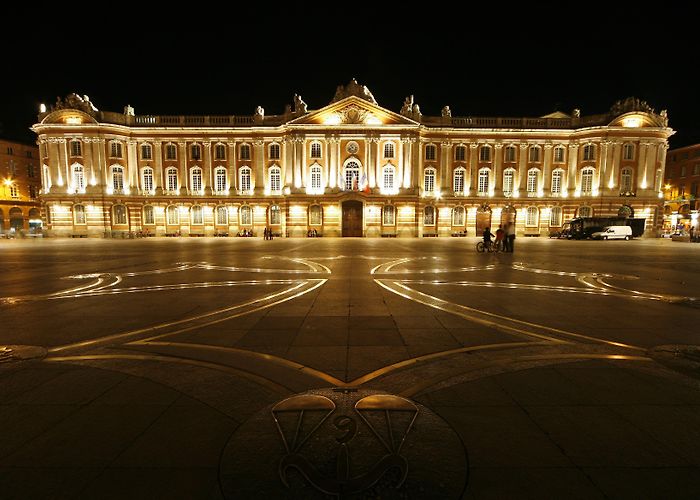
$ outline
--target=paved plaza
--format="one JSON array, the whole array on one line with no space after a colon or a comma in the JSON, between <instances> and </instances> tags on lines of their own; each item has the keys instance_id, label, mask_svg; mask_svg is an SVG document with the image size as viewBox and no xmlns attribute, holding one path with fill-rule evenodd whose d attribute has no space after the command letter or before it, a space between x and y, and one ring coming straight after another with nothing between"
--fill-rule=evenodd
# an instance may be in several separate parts
<instances>
[{"instance_id":1,"label":"paved plaza","mask_svg":"<svg viewBox=\"0 0 700 500\"><path fill-rule=\"evenodd\" d=\"M545 499L697 499L700 452L700 245L660 239L624 241L572 241L517 237L514 253L477 254L476 238L409 239L149 238L130 240L66 239L0 240L0 498L7 499Z\"/></svg>"}]
</instances>

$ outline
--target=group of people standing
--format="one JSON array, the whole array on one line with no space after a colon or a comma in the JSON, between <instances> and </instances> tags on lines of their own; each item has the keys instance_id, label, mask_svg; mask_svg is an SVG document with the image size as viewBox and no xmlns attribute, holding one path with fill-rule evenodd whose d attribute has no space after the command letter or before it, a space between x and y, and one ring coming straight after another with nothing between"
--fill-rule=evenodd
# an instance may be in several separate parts
<instances>
[{"instance_id":1,"label":"group of people standing","mask_svg":"<svg viewBox=\"0 0 700 500\"><path fill-rule=\"evenodd\" d=\"M272 240L273 238L273 233L271 228L266 227L264 230L264 239L267 240Z\"/></svg>"},{"instance_id":2,"label":"group of people standing","mask_svg":"<svg viewBox=\"0 0 700 500\"><path fill-rule=\"evenodd\" d=\"M509 222L508 223L499 225L495 235L490 232L490 227L486 227L483 232L483 239L485 244L491 244L491 237L495 237L494 246L495 244L497 251L508 252L512 253L514 249L515 229L513 223Z\"/></svg>"}]
</instances>

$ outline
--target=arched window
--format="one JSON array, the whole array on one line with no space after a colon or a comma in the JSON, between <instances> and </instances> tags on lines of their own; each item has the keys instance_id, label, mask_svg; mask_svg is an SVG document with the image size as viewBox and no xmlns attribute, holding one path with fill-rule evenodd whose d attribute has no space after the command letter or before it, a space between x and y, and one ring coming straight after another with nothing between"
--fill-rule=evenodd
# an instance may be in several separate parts
<instances>
[{"instance_id":1,"label":"arched window","mask_svg":"<svg viewBox=\"0 0 700 500\"><path fill-rule=\"evenodd\" d=\"M489 192L489 184L490 170L487 168L481 168L478 173L478 195L487 195Z\"/></svg>"},{"instance_id":2,"label":"arched window","mask_svg":"<svg viewBox=\"0 0 700 500\"><path fill-rule=\"evenodd\" d=\"M388 142L384 144L384 158L388 159L393 158L394 158L395 148L394 149L394 144L390 142Z\"/></svg>"},{"instance_id":3,"label":"arched window","mask_svg":"<svg viewBox=\"0 0 700 500\"><path fill-rule=\"evenodd\" d=\"M465 168L458 168L454 170L453 177L453 188L455 195L465 195L465 182L464 184L465 177Z\"/></svg>"},{"instance_id":4,"label":"arched window","mask_svg":"<svg viewBox=\"0 0 700 500\"><path fill-rule=\"evenodd\" d=\"M536 195L538 187L539 175L539 169L529 169L527 176L527 190L528 196L532 196Z\"/></svg>"},{"instance_id":5,"label":"arched window","mask_svg":"<svg viewBox=\"0 0 700 500\"><path fill-rule=\"evenodd\" d=\"M251 169L248 167L242 167L240 170L240 175L239 184L241 192L246 193L250 192L251 188Z\"/></svg>"},{"instance_id":6,"label":"arched window","mask_svg":"<svg viewBox=\"0 0 700 500\"><path fill-rule=\"evenodd\" d=\"M384 205L382 209L382 225L387 226L395 226L395 207L392 205Z\"/></svg>"},{"instance_id":7,"label":"arched window","mask_svg":"<svg viewBox=\"0 0 700 500\"><path fill-rule=\"evenodd\" d=\"M120 142L114 141L110 143L110 157L115 158L122 158L122 145Z\"/></svg>"},{"instance_id":8,"label":"arched window","mask_svg":"<svg viewBox=\"0 0 700 500\"><path fill-rule=\"evenodd\" d=\"M309 208L309 225L322 225L322 207L319 205L311 205Z\"/></svg>"},{"instance_id":9,"label":"arched window","mask_svg":"<svg viewBox=\"0 0 700 500\"><path fill-rule=\"evenodd\" d=\"M281 172L280 167L274 166L269 169L269 180L270 192L273 194L281 194Z\"/></svg>"},{"instance_id":10,"label":"arched window","mask_svg":"<svg viewBox=\"0 0 700 500\"><path fill-rule=\"evenodd\" d=\"M166 214L166 220L168 225L179 225L179 210L177 206L171 205L167 207Z\"/></svg>"},{"instance_id":11,"label":"arched window","mask_svg":"<svg viewBox=\"0 0 700 500\"><path fill-rule=\"evenodd\" d=\"M586 144L583 149L583 160L586 161L594 160L595 158L595 146L592 144Z\"/></svg>"},{"instance_id":12,"label":"arched window","mask_svg":"<svg viewBox=\"0 0 700 500\"><path fill-rule=\"evenodd\" d=\"M269 221L270 225L279 225L281 222L281 213L279 205L271 205L269 209Z\"/></svg>"},{"instance_id":13,"label":"arched window","mask_svg":"<svg viewBox=\"0 0 700 500\"><path fill-rule=\"evenodd\" d=\"M465 210L463 206L458 206L453 209L452 214L452 226L465 226Z\"/></svg>"},{"instance_id":14,"label":"arched window","mask_svg":"<svg viewBox=\"0 0 700 500\"><path fill-rule=\"evenodd\" d=\"M202 207L198 205L193 205L190 210L191 214L191 223L194 225L203 225L203 212Z\"/></svg>"},{"instance_id":15,"label":"arched window","mask_svg":"<svg viewBox=\"0 0 700 500\"><path fill-rule=\"evenodd\" d=\"M217 206L216 209L216 224L219 225L228 225L228 210L226 206Z\"/></svg>"},{"instance_id":16,"label":"arched window","mask_svg":"<svg viewBox=\"0 0 700 500\"><path fill-rule=\"evenodd\" d=\"M625 143L623 146L623 159L626 160L632 160L634 159L634 155L635 149L634 144L630 143Z\"/></svg>"},{"instance_id":17,"label":"arched window","mask_svg":"<svg viewBox=\"0 0 700 500\"><path fill-rule=\"evenodd\" d=\"M556 163L563 163L564 161L565 149L563 146L556 146L553 151L553 161Z\"/></svg>"},{"instance_id":18,"label":"arched window","mask_svg":"<svg viewBox=\"0 0 700 500\"><path fill-rule=\"evenodd\" d=\"M388 165L383 168L382 175L383 179L382 190L385 193L393 193L396 191L395 186L395 167Z\"/></svg>"},{"instance_id":19,"label":"arched window","mask_svg":"<svg viewBox=\"0 0 700 500\"><path fill-rule=\"evenodd\" d=\"M536 227L538 224L539 211L537 207L531 206L526 208L526 219L525 223L526 227Z\"/></svg>"},{"instance_id":20,"label":"arched window","mask_svg":"<svg viewBox=\"0 0 700 500\"><path fill-rule=\"evenodd\" d=\"M274 160L279 160L280 158L280 145L275 143L271 143L269 147L269 159Z\"/></svg>"},{"instance_id":21,"label":"arched window","mask_svg":"<svg viewBox=\"0 0 700 500\"><path fill-rule=\"evenodd\" d=\"M584 168L581 173L581 190L580 190L582 194L591 194L593 189L593 185L594 169L592 168Z\"/></svg>"},{"instance_id":22,"label":"arched window","mask_svg":"<svg viewBox=\"0 0 700 500\"><path fill-rule=\"evenodd\" d=\"M552 172L551 192L553 195L557 195L561 194L562 190L563 170L561 169L557 169Z\"/></svg>"},{"instance_id":23,"label":"arched window","mask_svg":"<svg viewBox=\"0 0 700 500\"><path fill-rule=\"evenodd\" d=\"M345 170L345 190L357 190L359 185L359 177L360 167L358 163L354 161L350 161L346 163Z\"/></svg>"},{"instance_id":24,"label":"arched window","mask_svg":"<svg viewBox=\"0 0 700 500\"><path fill-rule=\"evenodd\" d=\"M541 154L541 148L538 146L531 146L529 150L529 161L532 162L540 162Z\"/></svg>"},{"instance_id":25,"label":"arched window","mask_svg":"<svg viewBox=\"0 0 700 500\"><path fill-rule=\"evenodd\" d=\"M622 168L620 174L620 191L624 193L632 192L632 168Z\"/></svg>"},{"instance_id":26,"label":"arched window","mask_svg":"<svg viewBox=\"0 0 700 500\"><path fill-rule=\"evenodd\" d=\"M171 193L175 193L178 189L178 172L176 168L171 167L166 170L167 187L167 191Z\"/></svg>"},{"instance_id":27,"label":"arched window","mask_svg":"<svg viewBox=\"0 0 700 500\"><path fill-rule=\"evenodd\" d=\"M425 146L425 160L435 160L436 156L436 146L431 144Z\"/></svg>"},{"instance_id":28,"label":"arched window","mask_svg":"<svg viewBox=\"0 0 700 500\"><path fill-rule=\"evenodd\" d=\"M168 143L165 147L165 154L166 160L176 160L177 158L177 149L176 145L172 143Z\"/></svg>"},{"instance_id":29,"label":"arched window","mask_svg":"<svg viewBox=\"0 0 700 500\"><path fill-rule=\"evenodd\" d=\"M487 145L485 145L480 148L479 153L479 160L483 162L490 162L491 160L491 147Z\"/></svg>"},{"instance_id":30,"label":"arched window","mask_svg":"<svg viewBox=\"0 0 700 500\"><path fill-rule=\"evenodd\" d=\"M201 160L201 146L197 144L192 144L190 148L190 159L193 160Z\"/></svg>"},{"instance_id":31,"label":"arched window","mask_svg":"<svg viewBox=\"0 0 700 500\"><path fill-rule=\"evenodd\" d=\"M85 189L84 173L84 169L82 165L78 164L74 164L72 170L72 174L73 178L72 180L73 188L76 193L83 193Z\"/></svg>"},{"instance_id":32,"label":"arched window","mask_svg":"<svg viewBox=\"0 0 700 500\"><path fill-rule=\"evenodd\" d=\"M142 171L142 181L143 191L146 193L152 193L154 185L153 182L153 169L150 167L145 167Z\"/></svg>"},{"instance_id":33,"label":"arched window","mask_svg":"<svg viewBox=\"0 0 700 500\"><path fill-rule=\"evenodd\" d=\"M118 225L127 225L127 213L126 208L123 204L118 204L113 206L113 224Z\"/></svg>"},{"instance_id":34,"label":"arched window","mask_svg":"<svg viewBox=\"0 0 700 500\"><path fill-rule=\"evenodd\" d=\"M240 225L252 225L253 222L252 209L249 205L245 205L240 208L239 214L240 216Z\"/></svg>"},{"instance_id":35,"label":"arched window","mask_svg":"<svg viewBox=\"0 0 700 500\"><path fill-rule=\"evenodd\" d=\"M593 215L593 211L592 207L588 206L580 206L578 209L578 217L592 217Z\"/></svg>"},{"instance_id":36,"label":"arched window","mask_svg":"<svg viewBox=\"0 0 700 500\"><path fill-rule=\"evenodd\" d=\"M152 146L149 144L142 144L141 147L141 156L142 160L151 160L152 158Z\"/></svg>"},{"instance_id":37,"label":"arched window","mask_svg":"<svg viewBox=\"0 0 700 500\"><path fill-rule=\"evenodd\" d=\"M322 158L322 150L321 143L317 142L313 142L312 144L311 142L311 158L314 159L318 159Z\"/></svg>"},{"instance_id":38,"label":"arched window","mask_svg":"<svg viewBox=\"0 0 700 500\"><path fill-rule=\"evenodd\" d=\"M216 144L214 150L215 155L214 153L215 160L225 160L226 158L226 149L224 144Z\"/></svg>"},{"instance_id":39,"label":"arched window","mask_svg":"<svg viewBox=\"0 0 700 500\"><path fill-rule=\"evenodd\" d=\"M202 174L202 168L196 167L191 169L191 192L199 194L203 191Z\"/></svg>"},{"instance_id":40,"label":"arched window","mask_svg":"<svg viewBox=\"0 0 700 500\"><path fill-rule=\"evenodd\" d=\"M431 206L426 206L424 209L424 225L427 226L434 226L435 224L435 207Z\"/></svg>"},{"instance_id":41,"label":"arched window","mask_svg":"<svg viewBox=\"0 0 700 500\"><path fill-rule=\"evenodd\" d=\"M74 223L77 225L82 225L86 224L86 215L85 206L79 204L73 206Z\"/></svg>"},{"instance_id":42,"label":"arched window","mask_svg":"<svg viewBox=\"0 0 700 500\"><path fill-rule=\"evenodd\" d=\"M424 193L430 194L434 192L436 171L432 168L426 168L424 172Z\"/></svg>"},{"instance_id":43,"label":"arched window","mask_svg":"<svg viewBox=\"0 0 700 500\"><path fill-rule=\"evenodd\" d=\"M146 225L154 225L155 223L154 207L150 205L146 205L143 209L143 213L144 223Z\"/></svg>"},{"instance_id":44,"label":"arched window","mask_svg":"<svg viewBox=\"0 0 700 500\"><path fill-rule=\"evenodd\" d=\"M70 145L71 157L81 157L82 155L82 145L81 141L77 140L71 140Z\"/></svg>"},{"instance_id":45,"label":"arched window","mask_svg":"<svg viewBox=\"0 0 700 500\"><path fill-rule=\"evenodd\" d=\"M315 193L322 193L322 170L319 165L315 165L310 168L311 184L311 190Z\"/></svg>"},{"instance_id":46,"label":"arched window","mask_svg":"<svg viewBox=\"0 0 700 500\"><path fill-rule=\"evenodd\" d=\"M505 147L505 157L504 161L507 162L515 162L516 160L516 147L512 145L510 145Z\"/></svg>"},{"instance_id":47,"label":"arched window","mask_svg":"<svg viewBox=\"0 0 700 500\"><path fill-rule=\"evenodd\" d=\"M455 160L458 161L465 161L466 157L466 147L462 145L459 145L455 147Z\"/></svg>"},{"instance_id":48,"label":"arched window","mask_svg":"<svg viewBox=\"0 0 700 500\"><path fill-rule=\"evenodd\" d=\"M549 223L550 227L561 227L562 223L562 208L557 206L558 207L552 207L550 213L550 219Z\"/></svg>"},{"instance_id":49,"label":"arched window","mask_svg":"<svg viewBox=\"0 0 700 500\"><path fill-rule=\"evenodd\" d=\"M239 155L241 160L250 160L251 156L250 151L250 145L246 144L242 144L239 149L240 155Z\"/></svg>"},{"instance_id":50,"label":"arched window","mask_svg":"<svg viewBox=\"0 0 700 500\"><path fill-rule=\"evenodd\" d=\"M217 193L221 194L227 192L227 172L226 167L220 166L215 169L215 189Z\"/></svg>"},{"instance_id":51,"label":"arched window","mask_svg":"<svg viewBox=\"0 0 700 500\"><path fill-rule=\"evenodd\" d=\"M513 194L515 169L510 168L504 170L503 175L503 192L504 196L510 196Z\"/></svg>"},{"instance_id":52,"label":"arched window","mask_svg":"<svg viewBox=\"0 0 700 500\"><path fill-rule=\"evenodd\" d=\"M114 193L119 193L123 192L124 188L124 171L123 167L119 166L112 166L112 184Z\"/></svg>"}]
</instances>

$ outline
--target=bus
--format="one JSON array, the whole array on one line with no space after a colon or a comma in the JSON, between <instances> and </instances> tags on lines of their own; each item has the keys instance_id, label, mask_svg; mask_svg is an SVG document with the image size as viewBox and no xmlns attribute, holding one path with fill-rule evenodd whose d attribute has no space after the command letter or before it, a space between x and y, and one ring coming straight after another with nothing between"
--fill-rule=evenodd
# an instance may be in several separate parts
<instances>
[{"instance_id":1,"label":"bus","mask_svg":"<svg viewBox=\"0 0 700 500\"><path fill-rule=\"evenodd\" d=\"M632 237L641 237L644 233L646 218L632 218L615 216L613 217L580 217L572 219L568 224L567 239L589 239L594 232L602 231L604 227L612 226L626 225L632 227Z\"/></svg>"}]
</instances>

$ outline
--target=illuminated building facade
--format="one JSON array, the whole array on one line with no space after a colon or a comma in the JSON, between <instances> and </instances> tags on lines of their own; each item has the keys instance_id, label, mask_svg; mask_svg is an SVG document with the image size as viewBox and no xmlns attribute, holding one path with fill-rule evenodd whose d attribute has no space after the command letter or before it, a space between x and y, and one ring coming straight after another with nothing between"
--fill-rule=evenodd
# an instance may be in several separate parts
<instances>
[{"instance_id":1,"label":"illuminated building facade","mask_svg":"<svg viewBox=\"0 0 700 500\"><path fill-rule=\"evenodd\" d=\"M547 235L573 216L627 214L648 219L647 229L660 228L665 157L671 133L665 111L657 112L633 97L616 103L607 114L584 116L557 112L540 118L455 117L446 105L439 116L424 116L411 95L398 113L379 106L368 89L354 80L338 87L331 103L319 110L310 110L298 94L281 115L266 115L261 106L250 116L137 116L129 105L121 113L98 111L86 96L72 94L41 113L34 127L40 148L45 220L49 235L115 236L143 232L153 235L236 235L245 230L261 237L265 226L282 236L386 236L415 237L481 234L482 228L512 220L519 235Z\"/></svg>"},{"instance_id":2,"label":"illuminated building facade","mask_svg":"<svg viewBox=\"0 0 700 500\"><path fill-rule=\"evenodd\" d=\"M38 150L35 145L29 145L18 142L0 139L0 234L17 236L41 230L41 220L39 196L41 188L41 178L39 170Z\"/></svg>"},{"instance_id":3,"label":"illuminated building facade","mask_svg":"<svg viewBox=\"0 0 700 500\"><path fill-rule=\"evenodd\" d=\"M700 229L699 215L700 211L700 144L694 144L669 151L665 173L664 190L665 194L664 213L664 228L668 233L679 232L688 232L692 226L696 232Z\"/></svg>"}]
</instances>

